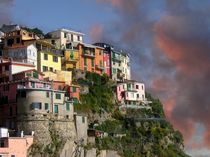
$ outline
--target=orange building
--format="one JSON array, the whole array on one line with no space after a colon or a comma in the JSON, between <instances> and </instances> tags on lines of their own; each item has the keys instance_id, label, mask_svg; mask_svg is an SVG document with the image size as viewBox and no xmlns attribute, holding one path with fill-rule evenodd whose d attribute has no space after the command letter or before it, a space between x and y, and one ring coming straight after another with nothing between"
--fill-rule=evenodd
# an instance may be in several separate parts
<instances>
[{"instance_id":1,"label":"orange building","mask_svg":"<svg viewBox=\"0 0 210 157\"><path fill-rule=\"evenodd\" d=\"M90 72L94 72L99 74L103 74L104 70L103 57L103 48L88 44L81 43L80 42L78 46L79 50L79 69L82 70Z\"/></svg>"}]
</instances>

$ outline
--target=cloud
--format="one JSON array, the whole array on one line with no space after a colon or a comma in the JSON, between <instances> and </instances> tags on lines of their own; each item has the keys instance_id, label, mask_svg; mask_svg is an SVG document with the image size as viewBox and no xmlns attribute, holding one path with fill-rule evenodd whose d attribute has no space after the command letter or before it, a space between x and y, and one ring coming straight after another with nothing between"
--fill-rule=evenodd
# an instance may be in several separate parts
<instances>
[{"instance_id":1,"label":"cloud","mask_svg":"<svg viewBox=\"0 0 210 157\"><path fill-rule=\"evenodd\" d=\"M199 136L204 136L202 144L210 147L210 127L209 123L210 115L210 97L208 96L210 92L210 42L210 1L188 0L162 0L158 1L138 0L120 0L116 1L106 0L98 0L104 2L111 4L119 17L118 20L104 28L104 36L101 38L110 41L117 36L117 40L114 40L115 44L121 45L130 52L135 66L132 72L136 78L134 79L140 79L146 83L150 91L160 98L164 104L165 111L167 116L174 125L177 128L184 134L186 144L190 141L195 134L195 123L201 123L205 128L204 133ZM132 6L132 9L128 9Z\"/></svg>"},{"instance_id":2,"label":"cloud","mask_svg":"<svg viewBox=\"0 0 210 157\"><path fill-rule=\"evenodd\" d=\"M10 10L13 4L14 4L14 0L0 0L0 27L2 24L6 24L11 23L11 17L10 13L11 13L10 11L12 10Z\"/></svg>"},{"instance_id":3,"label":"cloud","mask_svg":"<svg viewBox=\"0 0 210 157\"><path fill-rule=\"evenodd\" d=\"M94 42L94 41L98 41L102 38L103 32L103 26L99 24L96 24L92 26L90 31L89 34L90 39Z\"/></svg>"}]
</instances>

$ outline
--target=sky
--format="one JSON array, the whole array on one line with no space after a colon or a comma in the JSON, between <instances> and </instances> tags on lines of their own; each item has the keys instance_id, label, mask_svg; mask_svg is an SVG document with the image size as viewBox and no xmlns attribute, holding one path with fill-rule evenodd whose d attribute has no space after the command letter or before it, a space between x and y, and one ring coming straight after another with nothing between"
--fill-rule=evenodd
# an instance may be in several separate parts
<instances>
[{"instance_id":1,"label":"sky","mask_svg":"<svg viewBox=\"0 0 210 157\"><path fill-rule=\"evenodd\" d=\"M126 50L131 54L132 68L132 78L146 83L147 90L160 99L163 103L168 120L173 123L174 127L180 130L184 136L186 149L193 157L210 157L210 125L209 121L210 117L210 99L209 95L210 91L210 81L209 83L210 72L210 0L111 0L16 0L0 0L0 25L4 23L11 23L24 25L30 27L38 27L46 33L59 28L69 28L77 31L81 31L86 34L85 41L90 43L99 41L111 43Z\"/></svg>"}]
</instances>

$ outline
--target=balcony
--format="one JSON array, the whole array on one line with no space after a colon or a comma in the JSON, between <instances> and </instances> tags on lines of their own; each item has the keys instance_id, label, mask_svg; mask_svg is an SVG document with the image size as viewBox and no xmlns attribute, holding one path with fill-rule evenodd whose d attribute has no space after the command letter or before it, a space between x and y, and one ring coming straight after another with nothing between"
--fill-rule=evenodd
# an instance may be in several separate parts
<instances>
[{"instance_id":1,"label":"balcony","mask_svg":"<svg viewBox=\"0 0 210 157\"><path fill-rule=\"evenodd\" d=\"M73 63L71 62L75 63L79 61L79 59L78 58L74 58L70 57L65 60L67 62Z\"/></svg>"},{"instance_id":2,"label":"balcony","mask_svg":"<svg viewBox=\"0 0 210 157\"><path fill-rule=\"evenodd\" d=\"M87 50L83 52L83 56L93 58L95 58L95 53L90 51L87 51Z\"/></svg>"},{"instance_id":3,"label":"balcony","mask_svg":"<svg viewBox=\"0 0 210 157\"><path fill-rule=\"evenodd\" d=\"M122 61L122 57L120 56L112 56L112 60L114 61L121 62Z\"/></svg>"}]
</instances>

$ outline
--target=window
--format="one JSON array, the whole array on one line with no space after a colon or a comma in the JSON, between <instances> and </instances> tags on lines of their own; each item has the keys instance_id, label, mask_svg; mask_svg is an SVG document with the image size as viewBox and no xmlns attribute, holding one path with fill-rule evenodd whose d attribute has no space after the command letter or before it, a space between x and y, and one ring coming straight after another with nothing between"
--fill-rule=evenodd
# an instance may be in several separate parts
<instances>
[{"instance_id":1,"label":"window","mask_svg":"<svg viewBox=\"0 0 210 157\"><path fill-rule=\"evenodd\" d=\"M82 117L82 123L85 123L85 117Z\"/></svg>"},{"instance_id":2,"label":"window","mask_svg":"<svg viewBox=\"0 0 210 157\"><path fill-rule=\"evenodd\" d=\"M116 70L117 69L113 68L113 74L116 74Z\"/></svg>"},{"instance_id":3,"label":"window","mask_svg":"<svg viewBox=\"0 0 210 157\"><path fill-rule=\"evenodd\" d=\"M58 105L54 105L54 113L58 113L59 111Z\"/></svg>"},{"instance_id":4,"label":"window","mask_svg":"<svg viewBox=\"0 0 210 157\"><path fill-rule=\"evenodd\" d=\"M100 67L102 67L102 61L100 61Z\"/></svg>"},{"instance_id":5,"label":"window","mask_svg":"<svg viewBox=\"0 0 210 157\"><path fill-rule=\"evenodd\" d=\"M134 93L131 93L131 97L134 98Z\"/></svg>"},{"instance_id":6,"label":"window","mask_svg":"<svg viewBox=\"0 0 210 157\"><path fill-rule=\"evenodd\" d=\"M103 53L103 51L101 49L99 52L99 55L102 55Z\"/></svg>"},{"instance_id":7,"label":"window","mask_svg":"<svg viewBox=\"0 0 210 157\"><path fill-rule=\"evenodd\" d=\"M33 88L35 88L35 82L31 82L32 89Z\"/></svg>"},{"instance_id":8,"label":"window","mask_svg":"<svg viewBox=\"0 0 210 157\"><path fill-rule=\"evenodd\" d=\"M31 105L32 110L41 110L42 109L42 105L41 102L33 102Z\"/></svg>"},{"instance_id":9,"label":"window","mask_svg":"<svg viewBox=\"0 0 210 157\"><path fill-rule=\"evenodd\" d=\"M26 91L21 91L21 96L22 98L26 98Z\"/></svg>"},{"instance_id":10,"label":"window","mask_svg":"<svg viewBox=\"0 0 210 157\"><path fill-rule=\"evenodd\" d=\"M4 91L9 91L9 85L4 85L3 88L4 86Z\"/></svg>"},{"instance_id":11,"label":"window","mask_svg":"<svg viewBox=\"0 0 210 157\"><path fill-rule=\"evenodd\" d=\"M76 87L73 87L73 91L75 94L76 90Z\"/></svg>"},{"instance_id":12,"label":"window","mask_svg":"<svg viewBox=\"0 0 210 157\"><path fill-rule=\"evenodd\" d=\"M43 72L48 71L48 67L47 66L43 66L43 71L45 71Z\"/></svg>"},{"instance_id":13,"label":"window","mask_svg":"<svg viewBox=\"0 0 210 157\"><path fill-rule=\"evenodd\" d=\"M17 31L17 35L20 35L20 31Z\"/></svg>"},{"instance_id":14,"label":"window","mask_svg":"<svg viewBox=\"0 0 210 157\"><path fill-rule=\"evenodd\" d=\"M84 58L84 66L87 66L87 60L88 59Z\"/></svg>"},{"instance_id":15,"label":"window","mask_svg":"<svg viewBox=\"0 0 210 157\"><path fill-rule=\"evenodd\" d=\"M14 43L14 39L8 39L7 42L7 46L12 46Z\"/></svg>"},{"instance_id":16,"label":"window","mask_svg":"<svg viewBox=\"0 0 210 157\"><path fill-rule=\"evenodd\" d=\"M137 94L137 98L139 98L139 94Z\"/></svg>"},{"instance_id":17,"label":"window","mask_svg":"<svg viewBox=\"0 0 210 157\"><path fill-rule=\"evenodd\" d=\"M5 147L5 145L4 140L0 140L0 146L1 148ZM1 157L1 156L0 155L0 157Z\"/></svg>"},{"instance_id":18,"label":"window","mask_svg":"<svg viewBox=\"0 0 210 157\"><path fill-rule=\"evenodd\" d=\"M50 66L50 71L53 72L53 68L51 67Z\"/></svg>"},{"instance_id":19,"label":"window","mask_svg":"<svg viewBox=\"0 0 210 157\"><path fill-rule=\"evenodd\" d=\"M80 41L80 36L77 36L77 40Z\"/></svg>"},{"instance_id":20,"label":"window","mask_svg":"<svg viewBox=\"0 0 210 157\"><path fill-rule=\"evenodd\" d=\"M73 34L71 34L71 41L73 41Z\"/></svg>"},{"instance_id":21,"label":"window","mask_svg":"<svg viewBox=\"0 0 210 157\"><path fill-rule=\"evenodd\" d=\"M15 155L11 155L11 157L17 157Z\"/></svg>"},{"instance_id":22,"label":"window","mask_svg":"<svg viewBox=\"0 0 210 157\"><path fill-rule=\"evenodd\" d=\"M69 111L70 111L70 104L68 103L66 103L66 110Z\"/></svg>"},{"instance_id":23,"label":"window","mask_svg":"<svg viewBox=\"0 0 210 157\"><path fill-rule=\"evenodd\" d=\"M48 60L48 54L44 54L44 60Z\"/></svg>"},{"instance_id":24,"label":"window","mask_svg":"<svg viewBox=\"0 0 210 157\"><path fill-rule=\"evenodd\" d=\"M46 92L46 97L49 98L49 92Z\"/></svg>"},{"instance_id":25,"label":"window","mask_svg":"<svg viewBox=\"0 0 210 157\"><path fill-rule=\"evenodd\" d=\"M94 67L94 59L92 59L91 62L92 67Z\"/></svg>"},{"instance_id":26,"label":"window","mask_svg":"<svg viewBox=\"0 0 210 157\"><path fill-rule=\"evenodd\" d=\"M9 71L9 65L6 65L5 67L5 71Z\"/></svg>"},{"instance_id":27,"label":"window","mask_svg":"<svg viewBox=\"0 0 210 157\"><path fill-rule=\"evenodd\" d=\"M53 62L58 62L58 57L57 56L53 56Z\"/></svg>"},{"instance_id":28,"label":"window","mask_svg":"<svg viewBox=\"0 0 210 157\"><path fill-rule=\"evenodd\" d=\"M139 87L140 86L136 85L136 89L139 89Z\"/></svg>"},{"instance_id":29,"label":"window","mask_svg":"<svg viewBox=\"0 0 210 157\"><path fill-rule=\"evenodd\" d=\"M68 37L67 36L67 33L64 33L64 38Z\"/></svg>"},{"instance_id":30,"label":"window","mask_svg":"<svg viewBox=\"0 0 210 157\"><path fill-rule=\"evenodd\" d=\"M62 86L60 84L58 87L58 90L62 90Z\"/></svg>"},{"instance_id":31,"label":"window","mask_svg":"<svg viewBox=\"0 0 210 157\"><path fill-rule=\"evenodd\" d=\"M61 94L57 93L56 94L56 99L61 99Z\"/></svg>"},{"instance_id":32,"label":"window","mask_svg":"<svg viewBox=\"0 0 210 157\"><path fill-rule=\"evenodd\" d=\"M49 104L47 103L45 103L45 110L48 110L49 108Z\"/></svg>"},{"instance_id":33,"label":"window","mask_svg":"<svg viewBox=\"0 0 210 157\"><path fill-rule=\"evenodd\" d=\"M51 40L51 44L54 45L55 45L55 40Z\"/></svg>"},{"instance_id":34,"label":"window","mask_svg":"<svg viewBox=\"0 0 210 157\"><path fill-rule=\"evenodd\" d=\"M20 43L20 38L16 38L16 43Z\"/></svg>"}]
</instances>

